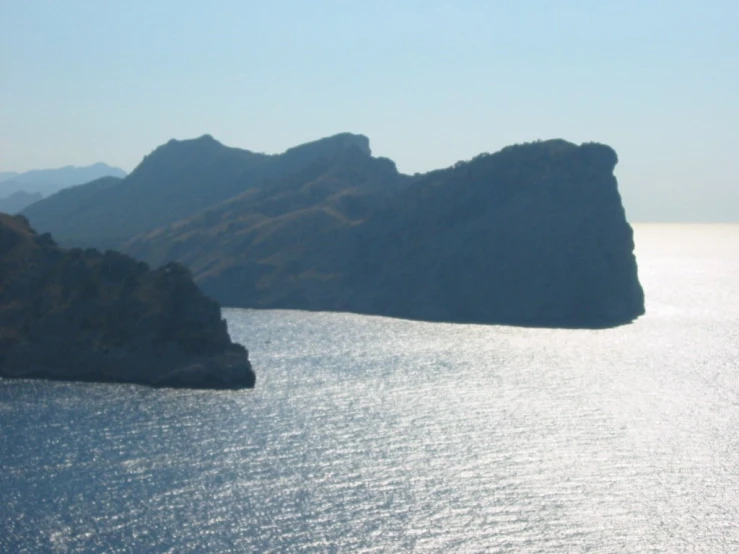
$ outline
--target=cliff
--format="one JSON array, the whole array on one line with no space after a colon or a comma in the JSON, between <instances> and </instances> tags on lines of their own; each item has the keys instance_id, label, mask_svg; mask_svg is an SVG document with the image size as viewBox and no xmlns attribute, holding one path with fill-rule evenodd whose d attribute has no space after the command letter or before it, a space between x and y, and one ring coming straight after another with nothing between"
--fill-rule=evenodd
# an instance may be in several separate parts
<instances>
[{"instance_id":1,"label":"cliff","mask_svg":"<svg viewBox=\"0 0 739 554\"><path fill-rule=\"evenodd\" d=\"M104 253L94 250L65 250L56 246L49 235L36 235L24 217L0 214L0 377L39 378L88 381L137 383L154 386L206 388L238 388L254 386L255 376L244 348L231 342L218 305L202 294L192 280L187 269L178 264L170 264L151 272L146 264L112 251Z\"/></svg>"},{"instance_id":2,"label":"cliff","mask_svg":"<svg viewBox=\"0 0 739 554\"><path fill-rule=\"evenodd\" d=\"M560 139L514 146L423 176L409 188L400 192L347 234L344 250L354 254L340 269L345 284L335 302L349 310L417 319L560 327L604 327L626 323L644 313L644 294L638 278L632 230L628 225L613 172L618 157L610 147L594 143L577 146Z\"/></svg>"}]
</instances>

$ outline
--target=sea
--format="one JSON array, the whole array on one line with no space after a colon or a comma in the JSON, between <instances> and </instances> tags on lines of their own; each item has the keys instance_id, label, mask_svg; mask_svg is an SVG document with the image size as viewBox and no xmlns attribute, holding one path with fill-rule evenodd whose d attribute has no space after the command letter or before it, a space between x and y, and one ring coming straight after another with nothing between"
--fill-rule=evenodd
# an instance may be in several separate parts
<instances>
[{"instance_id":1,"label":"sea","mask_svg":"<svg viewBox=\"0 0 739 554\"><path fill-rule=\"evenodd\" d=\"M432 323L351 314L224 309L232 337L248 347L259 380L254 391L155 390L139 386L0 380L0 553L218 553L389 552L488 553L739 552L739 225L648 225L635 225L639 275L646 292L647 314L631 324L607 330L568 330Z\"/></svg>"}]
</instances>

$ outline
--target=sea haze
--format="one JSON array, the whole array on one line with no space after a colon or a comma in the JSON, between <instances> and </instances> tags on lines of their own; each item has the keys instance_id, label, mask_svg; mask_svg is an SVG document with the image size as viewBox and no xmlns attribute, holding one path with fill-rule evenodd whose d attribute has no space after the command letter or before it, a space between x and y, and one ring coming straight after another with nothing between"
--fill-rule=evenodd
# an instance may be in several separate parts
<instances>
[{"instance_id":1,"label":"sea haze","mask_svg":"<svg viewBox=\"0 0 739 554\"><path fill-rule=\"evenodd\" d=\"M278 311L225 310L233 338L249 347L259 380L253 392L151 390L144 387L0 380L0 551L5 552L524 552L736 552L739 545L739 225L637 225L638 264L647 299L647 315L630 325L604 330L564 330L428 323L349 314Z\"/></svg>"}]
</instances>

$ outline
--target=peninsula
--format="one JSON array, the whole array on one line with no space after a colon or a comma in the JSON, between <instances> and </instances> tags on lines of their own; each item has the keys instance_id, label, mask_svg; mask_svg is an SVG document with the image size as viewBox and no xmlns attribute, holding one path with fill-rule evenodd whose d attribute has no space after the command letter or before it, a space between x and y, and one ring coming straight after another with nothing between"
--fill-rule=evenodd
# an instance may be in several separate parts
<instances>
[{"instance_id":1,"label":"peninsula","mask_svg":"<svg viewBox=\"0 0 739 554\"><path fill-rule=\"evenodd\" d=\"M619 158L611 147L596 143L575 144L559 139L515 145L425 174L402 175L390 159L373 156L367 136L344 133L273 154L262 154L224 146L209 135L187 141L170 141L153 151L125 179L98 181L68 189L34 204L23 212L39 231L49 231L64 245L118 249L155 267L174 261L187 265L201 289L222 306L341 311L433 321L592 328L625 324L644 314L644 293L639 282L632 235L613 172Z\"/></svg>"}]
</instances>

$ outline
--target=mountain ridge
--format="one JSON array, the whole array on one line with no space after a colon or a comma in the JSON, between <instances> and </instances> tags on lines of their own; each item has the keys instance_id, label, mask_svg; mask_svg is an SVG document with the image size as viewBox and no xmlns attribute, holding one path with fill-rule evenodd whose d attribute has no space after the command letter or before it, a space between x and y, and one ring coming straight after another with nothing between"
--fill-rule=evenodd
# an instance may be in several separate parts
<instances>
[{"instance_id":1,"label":"mountain ridge","mask_svg":"<svg viewBox=\"0 0 739 554\"><path fill-rule=\"evenodd\" d=\"M100 162L91 165L79 167L70 165L54 169L33 170L21 173L15 172L0 172L0 212L15 214L48 196L66 188L83 184L107 176L115 176L122 177L127 174L122 169Z\"/></svg>"},{"instance_id":2,"label":"mountain ridge","mask_svg":"<svg viewBox=\"0 0 739 554\"><path fill-rule=\"evenodd\" d=\"M289 149L282 154L267 155L225 146L209 135L181 141L173 139L155 149L117 186L106 192L97 204L83 208L69 206L67 215L62 214L58 197L49 197L31 206L23 212L38 229L52 230L60 244L80 244L88 237L96 237L89 245L104 248L118 247L126 240L136 235L176 221L236 195L257 183L295 171L311 160L304 155L307 150L314 157L324 156L343 149L353 142L346 138L351 135L343 133L301 146L303 150ZM74 194L87 194L83 184Z\"/></svg>"},{"instance_id":3,"label":"mountain ridge","mask_svg":"<svg viewBox=\"0 0 739 554\"><path fill-rule=\"evenodd\" d=\"M105 217L91 221L84 209L75 218L57 216L56 223L36 216L40 206L48 211L52 198L38 203L25 211L35 226L65 238L64 225L78 226L79 237L96 246L117 221L148 217L113 238L111 245L154 265L177 261L190 266L201 289L224 305L247 307L350 311L415 319L571 327L600 327L625 323L644 313L644 301L633 251L633 234L627 222L613 170L619 159L611 147L594 143L575 144L558 139L515 145L431 172L410 176L399 173L393 161L372 156L367 136L344 133L269 155L225 147L208 135L187 141L170 141L153 152L126 178L101 194L103 202L92 207ZM190 205L188 209L171 210L177 203ZM194 177L183 184L174 175ZM129 192L137 201L120 202Z\"/></svg>"},{"instance_id":4,"label":"mountain ridge","mask_svg":"<svg viewBox=\"0 0 739 554\"><path fill-rule=\"evenodd\" d=\"M25 172L3 172L10 177L0 179L0 195L7 195L20 190L30 193L40 192L46 196L64 188L79 185L106 176L126 177L126 172L118 167L111 166L103 162L97 162L91 165L83 166L69 165L57 168L41 169L30 170Z\"/></svg>"}]
</instances>

